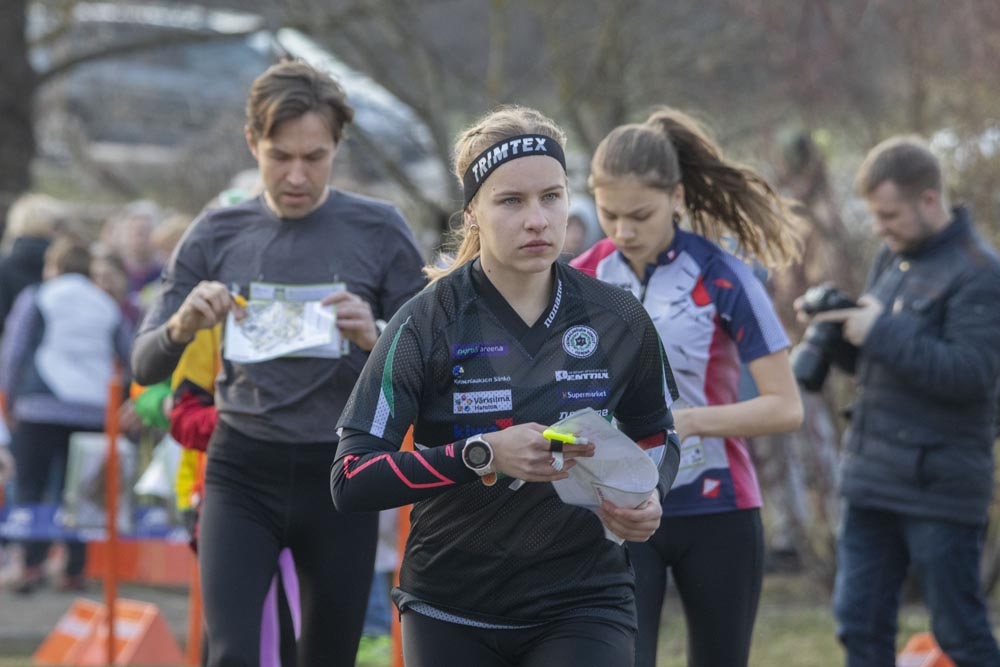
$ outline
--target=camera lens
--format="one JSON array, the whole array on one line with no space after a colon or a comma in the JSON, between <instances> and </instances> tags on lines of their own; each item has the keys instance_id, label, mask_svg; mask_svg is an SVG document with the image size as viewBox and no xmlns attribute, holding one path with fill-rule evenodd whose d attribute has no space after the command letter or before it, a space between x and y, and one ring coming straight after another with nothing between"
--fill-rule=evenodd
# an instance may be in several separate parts
<instances>
[{"instance_id":1,"label":"camera lens","mask_svg":"<svg viewBox=\"0 0 1000 667\"><path fill-rule=\"evenodd\" d=\"M831 363L831 349L841 337L842 327L839 323L821 322L812 325L807 329L802 342L793 349L791 357L791 364L795 378L806 391L816 392L820 390L828 374Z\"/></svg>"},{"instance_id":2,"label":"camera lens","mask_svg":"<svg viewBox=\"0 0 1000 667\"><path fill-rule=\"evenodd\" d=\"M791 351L791 362L795 378L805 390L813 392L820 390L828 374L834 349L842 340L842 324L834 322L819 322L808 326L801 342ZM810 288L803 297L802 310L807 314L812 315L831 310L855 307L856 303L831 284L826 283Z\"/></svg>"}]
</instances>

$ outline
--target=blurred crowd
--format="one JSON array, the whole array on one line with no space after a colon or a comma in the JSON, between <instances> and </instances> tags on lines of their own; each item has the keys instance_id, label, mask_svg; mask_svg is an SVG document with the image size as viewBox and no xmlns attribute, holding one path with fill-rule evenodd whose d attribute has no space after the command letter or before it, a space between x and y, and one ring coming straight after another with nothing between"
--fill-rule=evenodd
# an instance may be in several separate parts
<instances>
[{"instance_id":1,"label":"blurred crowd","mask_svg":"<svg viewBox=\"0 0 1000 667\"><path fill-rule=\"evenodd\" d=\"M134 332L151 297L166 259L192 219L148 201L135 201L113 211L98 225L85 223L87 217L69 203L35 192L18 199L9 211L0 260L0 386L4 399L2 478L5 500L10 503L61 502L67 476L72 432L103 431L111 376L117 361L123 382L128 383L128 356ZM45 581L49 544L29 541L21 546L5 545L2 576L15 591L29 594ZM79 542L53 552L59 570L56 586L69 590L83 588L84 550ZM130 401L121 412L123 432L134 442L146 442L158 435L140 422Z\"/></svg>"}]
</instances>

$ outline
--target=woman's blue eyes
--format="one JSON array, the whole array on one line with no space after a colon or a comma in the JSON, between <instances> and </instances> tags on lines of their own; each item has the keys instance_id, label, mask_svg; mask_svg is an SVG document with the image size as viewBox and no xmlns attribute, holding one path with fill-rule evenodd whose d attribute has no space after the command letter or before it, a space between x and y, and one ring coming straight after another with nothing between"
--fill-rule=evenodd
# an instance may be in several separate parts
<instances>
[{"instance_id":1,"label":"woman's blue eyes","mask_svg":"<svg viewBox=\"0 0 1000 667\"><path fill-rule=\"evenodd\" d=\"M504 205L515 205L522 202L522 197L509 197L502 199L500 203ZM559 200L560 194L556 192L549 192L541 196L542 200L547 202Z\"/></svg>"}]
</instances>

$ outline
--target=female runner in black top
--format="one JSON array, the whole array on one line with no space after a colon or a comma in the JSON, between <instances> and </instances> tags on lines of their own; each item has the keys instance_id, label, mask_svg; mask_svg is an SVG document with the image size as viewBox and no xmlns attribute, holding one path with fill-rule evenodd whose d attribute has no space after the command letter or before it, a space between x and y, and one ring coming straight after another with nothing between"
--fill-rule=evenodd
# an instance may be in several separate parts
<instances>
[{"instance_id":1,"label":"female runner in black top","mask_svg":"<svg viewBox=\"0 0 1000 667\"><path fill-rule=\"evenodd\" d=\"M632 665L636 624L633 576L625 548L605 538L602 523L619 538L645 541L659 526L662 498L676 474L679 453L667 396L673 381L654 326L639 302L629 292L597 281L557 263L567 226L568 198L562 131L544 116L524 107L505 107L488 115L458 138L455 162L465 193L463 240L450 267L427 271L434 282L399 311L380 338L340 419L341 440L330 483L338 510L368 511L414 503L411 530L394 599L401 612L405 663L410 667L447 664L490 665ZM585 406L617 420L619 429L648 449L661 468L660 486L637 509L604 505L598 514L562 502L550 482L565 478L576 457L593 456L594 445L565 445L566 469L556 471L544 427ZM398 451L412 423L417 452Z\"/></svg>"}]
</instances>

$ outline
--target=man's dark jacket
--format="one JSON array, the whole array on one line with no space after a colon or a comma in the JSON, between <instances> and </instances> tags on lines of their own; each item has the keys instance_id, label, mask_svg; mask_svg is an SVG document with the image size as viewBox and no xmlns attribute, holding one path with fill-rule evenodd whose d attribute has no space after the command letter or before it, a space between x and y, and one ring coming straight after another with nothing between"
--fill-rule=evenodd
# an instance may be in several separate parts
<instances>
[{"instance_id":1,"label":"man's dark jacket","mask_svg":"<svg viewBox=\"0 0 1000 667\"><path fill-rule=\"evenodd\" d=\"M967 209L957 208L950 224L913 252L894 254L882 247L873 267L866 290L884 304L886 310L876 321L857 356L856 373L859 389L853 408L841 474L841 491L851 505L973 524L984 523L992 492L994 423L1000 374L1000 263L994 250L974 233Z\"/></svg>"},{"instance_id":2,"label":"man's dark jacket","mask_svg":"<svg viewBox=\"0 0 1000 667\"><path fill-rule=\"evenodd\" d=\"M4 322L18 294L26 287L41 282L45 251L49 244L49 239L30 236L22 236L15 239L8 254L0 259L0 336L3 332Z\"/></svg>"}]
</instances>

